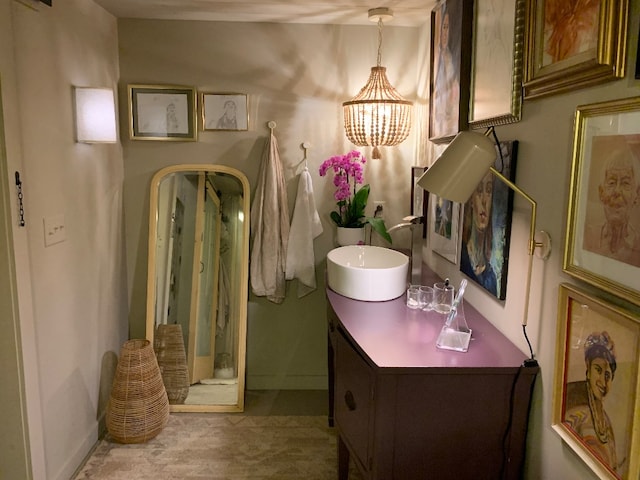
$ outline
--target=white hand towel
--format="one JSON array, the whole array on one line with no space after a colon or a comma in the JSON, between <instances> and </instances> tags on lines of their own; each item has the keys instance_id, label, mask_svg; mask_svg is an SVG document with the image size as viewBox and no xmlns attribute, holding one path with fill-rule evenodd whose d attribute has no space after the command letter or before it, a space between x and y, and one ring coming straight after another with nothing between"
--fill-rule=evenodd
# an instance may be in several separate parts
<instances>
[{"instance_id":1,"label":"white hand towel","mask_svg":"<svg viewBox=\"0 0 640 480\"><path fill-rule=\"evenodd\" d=\"M274 303L281 303L284 299L286 291L285 272L286 253L289 234L289 217L286 187L275 136L271 133L268 143L264 150L257 187L251 209L251 227L253 239L250 264L251 287L256 296L265 296Z\"/></svg>"},{"instance_id":2,"label":"white hand towel","mask_svg":"<svg viewBox=\"0 0 640 480\"><path fill-rule=\"evenodd\" d=\"M307 167L300 174L296 200L289 235L286 265L286 280L298 279L298 298L302 297L316 289L315 261L313 240L323 232L320 218L316 208L313 190L312 179Z\"/></svg>"}]
</instances>

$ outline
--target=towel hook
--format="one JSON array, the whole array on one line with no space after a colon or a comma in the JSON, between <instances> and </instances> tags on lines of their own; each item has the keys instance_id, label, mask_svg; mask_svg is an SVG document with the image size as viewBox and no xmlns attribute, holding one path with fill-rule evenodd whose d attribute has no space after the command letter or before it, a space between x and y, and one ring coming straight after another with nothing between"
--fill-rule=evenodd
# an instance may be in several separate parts
<instances>
[{"instance_id":1,"label":"towel hook","mask_svg":"<svg viewBox=\"0 0 640 480\"><path fill-rule=\"evenodd\" d=\"M301 145L301 146L304 151L304 155L303 159L305 163L305 167L309 166L308 165L307 158L307 151L311 146L312 145L308 142L303 142Z\"/></svg>"},{"instance_id":2,"label":"towel hook","mask_svg":"<svg viewBox=\"0 0 640 480\"><path fill-rule=\"evenodd\" d=\"M267 125L271 132L272 135L273 133L273 131L276 127L276 122L274 121L269 121L267 124Z\"/></svg>"}]
</instances>

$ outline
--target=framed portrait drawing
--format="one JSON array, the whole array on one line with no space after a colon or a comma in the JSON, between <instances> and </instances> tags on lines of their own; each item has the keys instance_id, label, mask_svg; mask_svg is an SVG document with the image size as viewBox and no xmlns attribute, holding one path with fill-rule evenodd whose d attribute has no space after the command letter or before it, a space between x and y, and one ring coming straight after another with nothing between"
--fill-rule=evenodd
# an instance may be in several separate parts
<instances>
[{"instance_id":1,"label":"framed portrait drawing","mask_svg":"<svg viewBox=\"0 0 640 480\"><path fill-rule=\"evenodd\" d=\"M452 263L457 264L458 256L460 213L460 204L443 198L434 194L430 194L429 209L430 241L431 249L436 253Z\"/></svg>"},{"instance_id":2,"label":"framed portrait drawing","mask_svg":"<svg viewBox=\"0 0 640 480\"><path fill-rule=\"evenodd\" d=\"M473 4L464 0L440 0L431 12L430 86L429 140L437 143L446 142L452 139L458 132L467 128L468 123L469 93Z\"/></svg>"},{"instance_id":3,"label":"framed portrait drawing","mask_svg":"<svg viewBox=\"0 0 640 480\"><path fill-rule=\"evenodd\" d=\"M574 133L574 147L563 268L566 273L634 303L640 306L640 165L640 97L580 106L576 110Z\"/></svg>"},{"instance_id":4,"label":"framed portrait drawing","mask_svg":"<svg viewBox=\"0 0 640 480\"><path fill-rule=\"evenodd\" d=\"M499 300L506 299L507 276L513 205L513 191L489 171L464 206L463 225L460 255L460 270L473 281ZM511 181L515 181L515 174L518 145L517 141L500 142L500 151L496 146L497 156L494 168Z\"/></svg>"},{"instance_id":5,"label":"framed portrait drawing","mask_svg":"<svg viewBox=\"0 0 640 480\"><path fill-rule=\"evenodd\" d=\"M137 140L186 141L193 141L197 140L196 117L196 90L192 87L163 85L128 85L128 98L130 126L130 139Z\"/></svg>"},{"instance_id":6,"label":"framed portrait drawing","mask_svg":"<svg viewBox=\"0 0 640 480\"><path fill-rule=\"evenodd\" d=\"M245 94L235 93L201 93L201 110L203 131L240 131L248 129L248 120L247 97Z\"/></svg>"},{"instance_id":7,"label":"framed portrait drawing","mask_svg":"<svg viewBox=\"0 0 640 480\"><path fill-rule=\"evenodd\" d=\"M471 92L469 112L469 124L471 128L479 128L518 122L521 117L522 93L522 65L524 41L525 0L475 0L473 34L471 78Z\"/></svg>"},{"instance_id":8,"label":"framed portrait drawing","mask_svg":"<svg viewBox=\"0 0 640 480\"><path fill-rule=\"evenodd\" d=\"M552 427L564 441L593 471L600 479L638 479L640 474L640 436L638 428L640 413L639 379L638 372L640 361L640 318L629 311L609 303L569 284L561 284L559 288L559 299L557 329L556 364L552 418Z\"/></svg>"},{"instance_id":9,"label":"framed portrait drawing","mask_svg":"<svg viewBox=\"0 0 640 480\"><path fill-rule=\"evenodd\" d=\"M527 0L526 18L527 18L525 47L524 98L534 98L576 89L611 80L625 77L626 39L629 4L629 0L586 0L580 3L576 0Z\"/></svg>"},{"instance_id":10,"label":"framed portrait drawing","mask_svg":"<svg viewBox=\"0 0 640 480\"><path fill-rule=\"evenodd\" d=\"M417 182L426 170L426 167L413 166L411 169L411 196L410 215L415 216L422 216L424 220L423 223L423 233L422 237L426 239L427 227L427 214L429 194L423 189L417 185Z\"/></svg>"}]
</instances>

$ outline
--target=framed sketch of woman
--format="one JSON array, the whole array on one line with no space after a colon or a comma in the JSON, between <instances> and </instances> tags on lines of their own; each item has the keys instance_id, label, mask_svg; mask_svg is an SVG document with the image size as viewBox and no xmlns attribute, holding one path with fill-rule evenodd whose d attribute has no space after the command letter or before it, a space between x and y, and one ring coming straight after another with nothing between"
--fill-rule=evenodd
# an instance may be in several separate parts
<instances>
[{"instance_id":1,"label":"framed sketch of woman","mask_svg":"<svg viewBox=\"0 0 640 480\"><path fill-rule=\"evenodd\" d=\"M625 308L611 303L569 284L561 284L559 293L557 365L554 389L553 428L563 439L592 469L600 478L613 479L636 479L640 473L640 457L638 453L638 437L631 433L637 430L640 401L638 394L638 371L640 344L640 319Z\"/></svg>"}]
</instances>

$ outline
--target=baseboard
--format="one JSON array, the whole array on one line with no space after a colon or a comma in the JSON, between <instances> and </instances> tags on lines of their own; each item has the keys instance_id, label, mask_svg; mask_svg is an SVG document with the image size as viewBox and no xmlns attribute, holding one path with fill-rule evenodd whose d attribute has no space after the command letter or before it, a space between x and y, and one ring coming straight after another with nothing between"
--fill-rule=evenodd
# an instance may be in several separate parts
<instances>
[{"instance_id":1,"label":"baseboard","mask_svg":"<svg viewBox=\"0 0 640 480\"><path fill-rule=\"evenodd\" d=\"M319 375L315 376L311 375L291 376L265 375L247 375L246 380L246 390L327 390L328 378L326 375Z\"/></svg>"}]
</instances>

